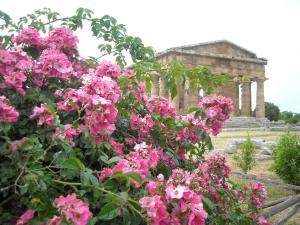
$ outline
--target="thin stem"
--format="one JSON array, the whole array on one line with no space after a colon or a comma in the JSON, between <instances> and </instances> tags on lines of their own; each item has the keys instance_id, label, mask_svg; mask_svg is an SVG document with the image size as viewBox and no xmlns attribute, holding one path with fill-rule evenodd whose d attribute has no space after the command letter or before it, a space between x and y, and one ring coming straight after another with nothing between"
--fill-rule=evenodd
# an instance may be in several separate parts
<instances>
[{"instance_id":1,"label":"thin stem","mask_svg":"<svg viewBox=\"0 0 300 225\"><path fill-rule=\"evenodd\" d=\"M45 156L50 149L56 145L58 144L54 142L53 142L44 150L43 154L38 157L32 164L33 164L37 162L42 158L45 157Z\"/></svg>"},{"instance_id":2,"label":"thin stem","mask_svg":"<svg viewBox=\"0 0 300 225\"><path fill-rule=\"evenodd\" d=\"M16 179L14 183L15 189L15 193L17 193L16 187L18 186L18 182L21 177L25 171L26 167L26 166L28 162L29 157L28 157L22 168L20 173Z\"/></svg>"},{"instance_id":3,"label":"thin stem","mask_svg":"<svg viewBox=\"0 0 300 225\"><path fill-rule=\"evenodd\" d=\"M113 192L107 190L103 188L92 186L94 185L83 185L82 183L74 182L68 182L55 179L54 181L53 179L54 182L59 183L64 185L73 186L85 186L95 188L100 191L105 193L113 195L120 198L121 197L117 194ZM127 200L133 203L138 204L138 202L132 199L129 199Z\"/></svg>"},{"instance_id":4,"label":"thin stem","mask_svg":"<svg viewBox=\"0 0 300 225\"><path fill-rule=\"evenodd\" d=\"M0 203L0 207L1 207L15 197L13 196L15 195L12 195L10 196L4 200Z\"/></svg>"},{"instance_id":5,"label":"thin stem","mask_svg":"<svg viewBox=\"0 0 300 225\"><path fill-rule=\"evenodd\" d=\"M0 192L3 192L8 190L12 187L14 187L13 183L12 185L7 186L0 189Z\"/></svg>"}]
</instances>

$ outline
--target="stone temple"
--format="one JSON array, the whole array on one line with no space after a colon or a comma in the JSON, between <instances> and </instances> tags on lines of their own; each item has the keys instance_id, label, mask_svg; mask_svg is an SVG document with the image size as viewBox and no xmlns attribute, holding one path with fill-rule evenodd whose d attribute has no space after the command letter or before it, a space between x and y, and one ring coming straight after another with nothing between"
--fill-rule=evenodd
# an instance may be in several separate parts
<instances>
[{"instance_id":1,"label":"stone temple","mask_svg":"<svg viewBox=\"0 0 300 225\"><path fill-rule=\"evenodd\" d=\"M157 54L157 60L164 64L170 63L176 61L184 64L189 67L199 66L205 66L211 69L214 74L226 73L234 80L234 84L229 86L224 86L216 90L215 93L232 98L234 102L235 110L232 119L228 122L229 126L235 127L242 123L247 127L265 126L266 122L265 114L264 91L264 83L267 79L265 75L265 66L268 61L264 58L258 58L256 54L227 40L202 43L171 48ZM178 96L172 100L172 103L180 114L186 113L188 108L196 105L200 97L204 93L199 90L193 93L189 90L188 84L178 87ZM169 98L165 88L164 80L157 77L154 83L151 91L151 95ZM251 94L251 83L256 82L256 117L252 117L251 108ZM247 77L246 81L242 77Z\"/></svg>"}]
</instances>

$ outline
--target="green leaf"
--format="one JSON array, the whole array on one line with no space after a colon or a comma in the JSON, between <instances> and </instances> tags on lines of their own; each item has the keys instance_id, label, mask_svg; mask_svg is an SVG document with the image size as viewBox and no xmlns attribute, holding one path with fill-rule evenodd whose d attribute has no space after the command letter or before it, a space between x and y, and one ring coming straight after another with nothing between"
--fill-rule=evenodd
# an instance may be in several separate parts
<instances>
[{"instance_id":1,"label":"green leaf","mask_svg":"<svg viewBox=\"0 0 300 225\"><path fill-rule=\"evenodd\" d=\"M111 164L119 161L120 159L121 158L116 156L114 157L113 157L106 162L107 164Z\"/></svg>"},{"instance_id":2,"label":"green leaf","mask_svg":"<svg viewBox=\"0 0 300 225\"><path fill-rule=\"evenodd\" d=\"M119 215L120 211L120 208L116 207L118 206L112 203L109 203L105 205L101 208L100 214L99 212L98 218L102 220L111 220L115 218Z\"/></svg>"},{"instance_id":3,"label":"green leaf","mask_svg":"<svg viewBox=\"0 0 300 225\"><path fill-rule=\"evenodd\" d=\"M215 205L209 198L205 197L204 196L203 201L204 205L209 209L211 210L209 211L214 211L215 209Z\"/></svg>"},{"instance_id":4,"label":"green leaf","mask_svg":"<svg viewBox=\"0 0 300 225\"><path fill-rule=\"evenodd\" d=\"M197 107L192 107L188 109L188 113L191 113L196 111L200 109Z\"/></svg>"},{"instance_id":5,"label":"green leaf","mask_svg":"<svg viewBox=\"0 0 300 225\"><path fill-rule=\"evenodd\" d=\"M61 166L61 168L73 170L77 170L80 171L84 169L85 167L81 161L77 158L74 157L66 160L65 160Z\"/></svg>"},{"instance_id":6,"label":"green leaf","mask_svg":"<svg viewBox=\"0 0 300 225\"><path fill-rule=\"evenodd\" d=\"M91 175L89 176L91 183L95 186L99 186L99 181L97 177L93 175Z\"/></svg>"},{"instance_id":7,"label":"green leaf","mask_svg":"<svg viewBox=\"0 0 300 225\"><path fill-rule=\"evenodd\" d=\"M104 163L108 164L108 156L107 155L104 155L100 156L101 161L105 162Z\"/></svg>"},{"instance_id":8,"label":"green leaf","mask_svg":"<svg viewBox=\"0 0 300 225\"><path fill-rule=\"evenodd\" d=\"M135 181L139 184L142 184L143 182L143 181L140 175L134 172L129 172L124 175L126 175Z\"/></svg>"}]
</instances>

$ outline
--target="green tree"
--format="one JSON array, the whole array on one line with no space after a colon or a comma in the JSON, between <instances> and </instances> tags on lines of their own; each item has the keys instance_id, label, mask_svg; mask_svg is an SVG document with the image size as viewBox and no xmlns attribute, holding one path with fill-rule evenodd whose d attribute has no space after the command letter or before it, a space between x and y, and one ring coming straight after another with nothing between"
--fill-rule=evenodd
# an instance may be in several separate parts
<instances>
[{"instance_id":1,"label":"green tree","mask_svg":"<svg viewBox=\"0 0 300 225\"><path fill-rule=\"evenodd\" d=\"M235 164L242 169L243 172L246 173L252 169L255 166L256 162L255 156L256 152L256 148L255 144L251 141L251 139L250 135L248 135L246 141L241 146L241 150L236 152L234 155Z\"/></svg>"},{"instance_id":2,"label":"green tree","mask_svg":"<svg viewBox=\"0 0 300 225\"><path fill-rule=\"evenodd\" d=\"M299 122L300 120L300 113L295 113L288 111L284 111L280 113L280 119L285 121L286 123L290 124L294 124Z\"/></svg>"},{"instance_id":3,"label":"green tree","mask_svg":"<svg viewBox=\"0 0 300 225\"><path fill-rule=\"evenodd\" d=\"M280 110L278 106L273 103L267 102L265 102L265 112L266 118L267 118L271 121L278 121L279 119L280 114Z\"/></svg>"},{"instance_id":4,"label":"green tree","mask_svg":"<svg viewBox=\"0 0 300 225\"><path fill-rule=\"evenodd\" d=\"M272 168L281 179L286 182L291 184L300 185L300 139L296 135L289 133L282 135L278 142L274 147L274 163L272 167Z\"/></svg>"}]
</instances>

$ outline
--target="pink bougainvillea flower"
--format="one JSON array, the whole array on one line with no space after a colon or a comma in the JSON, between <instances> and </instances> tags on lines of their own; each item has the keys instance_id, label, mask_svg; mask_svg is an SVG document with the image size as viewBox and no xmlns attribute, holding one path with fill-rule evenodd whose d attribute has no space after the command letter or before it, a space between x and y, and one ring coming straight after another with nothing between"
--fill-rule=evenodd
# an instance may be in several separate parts
<instances>
[{"instance_id":1,"label":"pink bougainvillea flower","mask_svg":"<svg viewBox=\"0 0 300 225\"><path fill-rule=\"evenodd\" d=\"M59 216L55 216L47 222L47 225L61 225L62 223L62 218Z\"/></svg>"},{"instance_id":2,"label":"pink bougainvillea flower","mask_svg":"<svg viewBox=\"0 0 300 225\"><path fill-rule=\"evenodd\" d=\"M159 155L157 149L145 144L146 143L142 143L140 144L136 144L133 151L126 155L125 158L120 160L112 169L108 168L104 168L101 172L100 170L99 180L102 181L106 178L117 172L121 172L125 173L130 172L134 172L138 174L145 180L146 176L150 175L150 170L151 168L155 168L159 160Z\"/></svg>"},{"instance_id":3,"label":"pink bougainvillea flower","mask_svg":"<svg viewBox=\"0 0 300 225\"><path fill-rule=\"evenodd\" d=\"M38 117L37 118L39 119L38 124L39 125L43 125L43 124L47 125L48 128L50 128L54 122L54 117L51 113L50 111L45 104L41 104L41 107L35 106L33 110L33 114L29 117L32 118Z\"/></svg>"},{"instance_id":4,"label":"pink bougainvillea flower","mask_svg":"<svg viewBox=\"0 0 300 225\"><path fill-rule=\"evenodd\" d=\"M71 221L75 225L86 225L92 217L93 215L89 209L89 207L88 203L82 201L82 200L78 199L75 193L71 194L66 196L67 197L61 196L60 196L54 200L54 205L65 218L67 221Z\"/></svg>"},{"instance_id":5,"label":"pink bougainvillea flower","mask_svg":"<svg viewBox=\"0 0 300 225\"><path fill-rule=\"evenodd\" d=\"M272 223L273 222L269 221L262 216L260 216L257 218L258 224L259 225L272 225Z\"/></svg>"},{"instance_id":6,"label":"pink bougainvillea flower","mask_svg":"<svg viewBox=\"0 0 300 225\"><path fill-rule=\"evenodd\" d=\"M39 33L37 29L33 28L26 28L22 30L21 31L21 32L16 36L12 38L12 41L18 44L24 43L24 44L37 46L40 47L44 45L44 42L42 38L41 38Z\"/></svg>"},{"instance_id":7,"label":"pink bougainvillea flower","mask_svg":"<svg viewBox=\"0 0 300 225\"><path fill-rule=\"evenodd\" d=\"M10 103L8 99L4 96L0 96L0 122L12 123L17 121L19 116L19 114L14 107L10 106Z\"/></svg>"},{"instance_id":8,"label":"pink bougainvillea flower","mask_svg":"<svg viewBox=\"0 0 300 225\"><path fill-rule=\"evenodd\" d=\"M170 105L169 101L165 98L152 97L146 100L146 106L150 113L157 112L155 113L159 113L159 115L163 117L165 116L169 116L173 118L177 117L176 116L176 108Z\"/></svg>"},{"instance_id":9,"label":"pink bougainvillea flower","mask_svg":"<svg viewBox=\"0 0 300 225\"><path fill-rule=\"evenodd\" d=\"M59 27L54 29L50 32L50 33L48 37L45 38L45 42L48 48L49 47L55 49L60 49L64 50L68 52L72 52L72 51L77 49L78 38L73 32L71 29L64 27Z\"/></svg>"},{"instance_id":10,"label":"pink bougainvillea flower","mask_svg":"<svg viewBox=\"0 0 300 225\"><path fill-rule=\"evenodd\" d=\"M147 213L147 214L151 220L152 223L150 224L161 225L165 225L170 224L170 217L165 205L161 199L161 197L157 195L150 197L144 197L139 200L139 202L142 208L146 209Z\"/></svg>"},{"instance_id":11,"label":"pink bougainvillea flower","mask_svg":"<svg viewBox=\"0 0 300 225\"><path fill-rule=\"evenodd\" d=\"M23 225L28 224L28 223L34 216L34 211L30 209L31 210L27 210L24 214L21 215L16 224L17 225Z\"/></svg>"},{"instance_id":12,"label":"pink bougainvillea flower","mask_svg":"<svg viewBox=\"0 0 300 225\"><path fill-rule=\"evenodd\" d=\"M100 63L101 64L97 67L96 74L99 76L105 76L115 78L119 77L121 74L121 70L119 66L119 65L111 63L112 62L106 61L104 61Z\"/></svg>"},{"instance_id":13,"label":"pink bougainvillea flower","mask_svg":"<svg viewBox=\"0 0 300 225\"><path fill-rule=\"evenodd\" d=\"M49 78L52 77L59 78L65 80L69 80L71 77L72 73L71 73L73 70L72 65L67 56L62 52L58 50L54 49L46 49L41 53L39 64L36 65L35 70L36 73L42 73L45 77Z\"/></svg>"},{"instance_id":14,"label":"pink bougainvillea flower","mask_svg":"<svg viewBox=\"0 0 300 225\"><path fill-rule=\"evenodd\" d=\"M0 73L3 79L3 83L0 83L0 89L13 88L20 94L25 97L24 83L27 79L26 73L32 70L34 65L32 59L26 55L26 53L20 50L12 50L0 49Z\"/></svg>"},{"instance_id":15,"label":"pink bougainvillea flower","mask_svg":"<svg viewBox=\"0 0 300 225\"><path fill-rule=\"evenodd\" d=\"M27 139L26 137L23 138L19 140L17 140L12 144L11 144L10 148L12 152L16 152L16 150L22 146Z\"/></svg>"}]
</instances>

